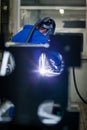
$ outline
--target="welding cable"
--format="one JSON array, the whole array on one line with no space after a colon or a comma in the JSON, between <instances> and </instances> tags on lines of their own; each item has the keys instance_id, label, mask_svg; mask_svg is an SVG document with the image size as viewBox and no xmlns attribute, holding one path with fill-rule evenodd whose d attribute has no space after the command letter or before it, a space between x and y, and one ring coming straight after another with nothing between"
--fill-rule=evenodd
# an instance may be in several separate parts
<instances>
[{"instance_id":1,"label":"welding cable","mask_svg":"<svg viewBox=\"0 0 87 130\"><path fill-rule=\"evenodd\" d=\"M87 104L87 101L83 98L79 92L76 80L75 72L75 68L73 67L72 71L73 69L73 77L75 88L76 91L78 95L83 102L83 103Z\"/></svg>"}]
</instances>

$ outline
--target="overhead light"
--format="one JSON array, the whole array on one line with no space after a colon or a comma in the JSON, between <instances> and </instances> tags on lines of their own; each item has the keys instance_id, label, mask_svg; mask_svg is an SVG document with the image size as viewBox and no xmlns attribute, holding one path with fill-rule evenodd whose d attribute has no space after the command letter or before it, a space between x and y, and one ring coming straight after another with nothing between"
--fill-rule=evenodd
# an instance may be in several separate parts
<instances>
[{"instance_id":1,"label":"overhead light","mask_svg":"<svg viewBox=\"0 0 87 130\"><path fill-rule=\"evenodd\" d=\"M64 9L59 9L60 14L64 14Z\"/></svg>"}]
</instances>

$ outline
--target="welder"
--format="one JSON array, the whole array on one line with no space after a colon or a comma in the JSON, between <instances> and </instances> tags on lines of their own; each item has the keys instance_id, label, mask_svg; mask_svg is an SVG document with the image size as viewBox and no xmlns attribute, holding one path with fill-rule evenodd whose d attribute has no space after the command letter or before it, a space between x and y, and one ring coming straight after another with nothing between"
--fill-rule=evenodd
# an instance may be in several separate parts
<instances>
[{"instance_id":1,"label":"welder","mask_svg":"<svg viewBox=\"0 0 87 130\"><path fill-rule=\"evenodd\" d=\"M35 44L41 44L39 43L43 44L48 43L49 39L49 35L54 34L56 25L54 20L49 17L46 17L42 19L37 21L35 24L36 25L24 25L23 29L16 34L12 37L12 42L18 42L22 44L23 43L27 43L25 42L32 44L32 43ZM30 40L29 38L30 36Z\"/></svg>"},{"instance_id":2,"label":"welder","mask_svg":"<svg viewBox=\"0 0 87 130\"><path fill-rule=\"evenodd\" d=\"M46 44L46 43L50 43L50 35L54 35L55 32L56 24L55 24L55 21L51 18L50 17L46 17L37 21L34 25L24 25L23 29L16 34L12 37L12 42L16 43L17 42L18 44L39 44L40 45L40 44ZM59 54L58 52L51 51L51 52L48 50L48 52L46 52L46 54L44 54L47 60L43 61L46 62L47 61L48 62L48 66L47 67L45 66L45 68L49 68L48 66L50 66L50 72L49 72L49 69L47 69L47 72L49 72L51 76L52 75L52 76L55 75L57 73L59 75L62 71L63 70L63 60L61 54ZM43 59L40 60L40 62L42 63L42 61ZM44 66L46 63L44 63ZM46 75L49 75L49 74L46 74ZM41 66L40 66L41 69ZM42 58L42 57L41 57Z\"/></svg>"}]
</instances>

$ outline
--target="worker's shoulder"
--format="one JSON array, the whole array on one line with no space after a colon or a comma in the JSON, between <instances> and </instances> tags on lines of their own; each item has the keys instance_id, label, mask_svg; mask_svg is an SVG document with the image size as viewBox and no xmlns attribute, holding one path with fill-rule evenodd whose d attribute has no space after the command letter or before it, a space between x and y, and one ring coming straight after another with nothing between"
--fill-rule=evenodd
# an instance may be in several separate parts
<instances>
[{"instance_id":1,"label":"worker's shoulder","mask_svg":"<svg viewBox=\"0 0 87 130\"><path fill-rule=\"evenodd\" d=\"M23 29L30 29L34 26L32 25L25 25L24 24Z\"/></svg>"}]
</instances>

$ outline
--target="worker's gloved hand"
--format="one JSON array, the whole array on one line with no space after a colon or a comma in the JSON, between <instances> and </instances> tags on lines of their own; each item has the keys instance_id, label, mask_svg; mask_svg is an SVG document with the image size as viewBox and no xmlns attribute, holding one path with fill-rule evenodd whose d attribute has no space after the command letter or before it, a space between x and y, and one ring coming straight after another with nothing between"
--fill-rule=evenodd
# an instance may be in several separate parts
<instances>
[{"instance_id":1,"label":"worker's gloved hand","mask_svg":"<svg viewBox=\"0 0 87 130\"><path fill-rule=\"evenodd\" d=\"M64 68L64 62L61 54L58 53L53 51L49 51L42 53L39 59L39 69L41 74L45 76L50 76L48 77L53 76L60 75L62 72Z\"/></svg>"}]
</instances>

